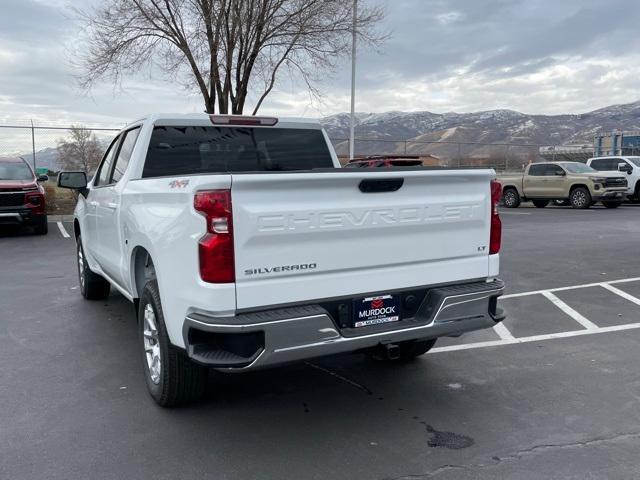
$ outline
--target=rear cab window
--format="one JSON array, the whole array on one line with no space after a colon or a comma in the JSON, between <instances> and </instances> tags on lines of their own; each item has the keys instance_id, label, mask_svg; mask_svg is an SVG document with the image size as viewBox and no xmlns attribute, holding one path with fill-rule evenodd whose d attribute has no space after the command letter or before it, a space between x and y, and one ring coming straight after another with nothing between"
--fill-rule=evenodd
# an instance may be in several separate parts
<instances>
[{"instance_id":1,"label":"rear cab window","mask_svg":"<svg viewBox=\"0 0 640 480\"><path fill-rule=\"evenodd\" d=\"M617 165L620 161L616 159L597 159L592 161L590 166L596 170L601 171L617 170Z\"/></svg>"},{"instance_id":2,"label":"rear cab window","mask_svg":"<svg viewBox=\"0 0 640 480\"><path fill-rule=\"evenodd\" d=\"M334 167L332 157L321 129L231 127L207 126L156 126L152 133L142 174L143 178L197 174L235 173L246 172L304 171L308 170Z\"/></svg>"}]
</instances>

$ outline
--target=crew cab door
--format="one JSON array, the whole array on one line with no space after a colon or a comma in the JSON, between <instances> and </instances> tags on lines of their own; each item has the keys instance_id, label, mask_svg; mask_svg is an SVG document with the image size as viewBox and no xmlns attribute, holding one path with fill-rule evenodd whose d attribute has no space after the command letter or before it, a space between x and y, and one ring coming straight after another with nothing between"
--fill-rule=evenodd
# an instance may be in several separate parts
<instances>
[{"instance_id":1,"label":"crew cab door","mask_svg":"<svg viewBox=\"0 0 640 480\"><path fill-rule=\"evenodd\" d=\"M546 165L542 164L531 164L528 171L523 178L523 191L525 196L529 198L541 198L545 196L545 170Z\"/></svg>"},{"instance_id":2,"label":"crew cab door","mask_svg":"<svg viewBox=\"0 0 640 480\"><path fill-rule=\"evenodd\" d=\"M566 177L567 173L561 166L553 164L545 165L544 192L544 198L563 198L568 190L566 187L567 179Z\"/></svg>"},{"instance_id":3,"label":"crew cab door","mask_svg":"<svg viewBox=\"0 0 640 480\"><path fill-rule=\"evenodd\" d=\"M108 171L105 175L106 183L98 186L94 191L94 201L96 205L96 231L96 257L104 272L115 281L124 285L121 269L122 261L122 255L124 250L123 237L119 220L120 216L120 194L121 186L119 182L126 170L141 127L136 127L123 133L116 152L114 160Z\"/></svg>"},{"instance_id":4,"label":"crew cab door","mask_svg":"<svg viewBox=\"0 0 640 480\"><path fill-rule=\"evenodd\" d=\"M85 251L96 261L101 265L98 244L97 223L96 218L97 212L98 200L101 196L102 189L108 185L110 175L121 137L118 135L111 143L104 155L98 168L95 174L91 185L89 189L85 204L85 224L82 231L83 245Z\"/></svg>"}]
</instances>

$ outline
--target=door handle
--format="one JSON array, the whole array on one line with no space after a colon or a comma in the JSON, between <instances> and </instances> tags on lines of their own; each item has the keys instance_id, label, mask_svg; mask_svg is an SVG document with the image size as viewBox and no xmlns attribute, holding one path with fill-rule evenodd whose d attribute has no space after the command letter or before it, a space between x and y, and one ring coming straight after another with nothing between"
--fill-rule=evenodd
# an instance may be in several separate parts
<instances>
[{"instance_id":1,"label":"door handle","mask_svg":"<svg viewBox=\"0 0 640 480\"><path fill-rule=\"evenodd\" d=\"M88 202L91 207L97 207L98 203L97 201L92 201Z\"/></svg>"},{"instance_id":2,"label":"door handle","mask_svg":"<svg viewBox=\"0 0 640 480\"><path fill-rule=\"evenodd\" d=\"M117 209L118 204L113 202L108 202L106 205L107 208L113 210Z\"/></svg>"}]
</instances>

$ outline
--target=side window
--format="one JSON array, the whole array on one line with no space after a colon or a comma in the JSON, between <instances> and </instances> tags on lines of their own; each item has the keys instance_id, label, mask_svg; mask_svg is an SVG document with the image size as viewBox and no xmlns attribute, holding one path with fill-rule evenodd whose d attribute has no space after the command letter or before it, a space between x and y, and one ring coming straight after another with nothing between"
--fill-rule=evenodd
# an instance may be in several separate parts
<instances>
[{"instance_id":1,"label":"side window","mask_svg":"<svg viewBox=\"0 0 640 480\"><path fill-rule=\"evenodd\" d=\"M606 160L602 159L596 159L598 160L593 160L590 165L593 169L600 171L606 170Z\"/></svg>"},{"instance_id":2,"label":"side window","mask_svg":"<svg viewBox=\"0 0 640 480\"><path fill-rule=\"evenodd\" d=\"M113 160L119 141L119 136L114 139L105 155L97 172L95 178L94 186L102 186L108 184L108 178Z\"/></svg>"},{"instance_id":3,"label":"side window","mask_svg":"<svg viewBox=\"0 0 640 480\"><path fill-rule=\"evenodd\" d=\"M545 175L548 176L558 176L563 175L564 171L560 166L551 164L546 166Z\"/></svg>"},{"instance_id":4,"label":"side window","mask_svg":"<svg viewBox=\"0 0 640 480\"><path fill-rule=\"evenodd\" d=\"M617 158L619 159L613 159L612 166L611 170L616 171L618 171L618 166L620 163L624 163L626 166L630 166L629 162L622 158Z\"/></svg>"},{"instance_id":5,"label":"side window","mask_svg":"<svg viewBox=\"0 0 640 480\"><path fill-rule=\"evenodd\" d=\"M137 127L124 133L124 137L122 141L112 174L110 183L115 184L121 179L127 168L131 157L132 152L140 131L140 127Z\"/></svg>"},{"instance_id":6,"label":"side window","mask_svg":"<svg viewBox=\"0 0 640 480\"><path fill-rule=\"evenodd\" d=\"M544 175L546 165L542 164L531 164L529 168L528 175L533 176L542 176Z\"/></svg>"}]
</instances>

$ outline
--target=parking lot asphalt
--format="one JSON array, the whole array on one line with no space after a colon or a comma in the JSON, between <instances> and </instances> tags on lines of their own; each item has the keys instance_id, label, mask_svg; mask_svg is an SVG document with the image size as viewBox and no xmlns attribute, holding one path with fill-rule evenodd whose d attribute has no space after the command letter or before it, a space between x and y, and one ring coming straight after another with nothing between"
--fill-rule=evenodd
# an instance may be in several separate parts
<instances>
[{"instance_id":1,"label":"parking lot asphalt","mask_svg":"<svg viewBox=\"0 0 640 480\"><path fill-rule=\"evenodd\" d=\"M616 210L520 209L501 212L504 226L501 276L507 283L507 298L501 302L508 314L504 328L473 333L459 339L441 339L434 352L403 366L384 364L360 355L338 356L244 375L211 374L207 401L173 411L156 407L145 390L135 335L135 321L131 305L115 292L106 302L85 302L78 293L73 239L64 237L54 223L46 237L0 234L0 479L172 479L195 478L230 479L541 479L627 479L640 477L640 387L639 358L640 286L640 264L635 253L640 232L640 208L626 205Z\"/></svg>"}]
</instances>

